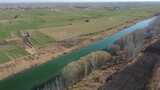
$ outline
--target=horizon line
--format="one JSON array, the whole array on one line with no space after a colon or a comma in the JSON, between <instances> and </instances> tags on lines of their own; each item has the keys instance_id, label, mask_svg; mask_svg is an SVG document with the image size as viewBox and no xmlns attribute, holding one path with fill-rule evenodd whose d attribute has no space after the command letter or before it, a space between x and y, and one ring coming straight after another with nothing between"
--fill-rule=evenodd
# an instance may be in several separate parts
<instances>
[{"instance_id":1,"label":"horizon line","mask_svg":"<svg viewBox=\"0 0 160 90\"><path fill-rule=\"evenodd\" d=\"M68 2L66 1L45 1L47 2L43 1L42 2L34 1L35 2L30 1L26 2L28 1L24 2L0 2L1 5L1 3L4 4L2 3L7 4L8 4L12 3L10 4L15 3L131 3L138 2L136 3L145 2L160 2L160 1L71 1L73 2L69 1Z\"/></svg>"}]
</instances>

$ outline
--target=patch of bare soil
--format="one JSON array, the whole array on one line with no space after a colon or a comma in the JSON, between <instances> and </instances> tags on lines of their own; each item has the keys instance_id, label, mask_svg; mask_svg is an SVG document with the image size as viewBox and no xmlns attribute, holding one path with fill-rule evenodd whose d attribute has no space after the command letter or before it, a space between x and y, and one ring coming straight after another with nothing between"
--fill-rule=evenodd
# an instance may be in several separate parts
<instances>
[{"instance_id":1,"label":"patch of bare soil","mask_svg":"<svg viewBox=\"0 0 160 90\"><path fill-rule=\"evenodd\" d=\"M146 53L143 58L141 58L133 64L132 64L128 66L123 70L119 73L115 75L112 76L112 80L108 82L106 82L106 84L101 88L98 90L146 90L145 87L145 86L147 83L147 81L151 73L153 67L156 62L160 57L160 56L154 54L148 53Z\"/></svg>"},{"instance_id":2,"label":"patch of bare soil","mask_svg":"<svg viewBox=\"0 0 160 90\"><path fill-rule=\"evenodd\" d=\"M107 36L109 36L115 33L119 30L130 25L134 23L134 22L126 22L124 23L111 28L107 28L106 30L99 32L87 35L83 35L76 38L78 39L73 40L63 41L58 42L54 44L52 44L44 48L36 48L36 50L37 54L33 55L25 56L26 57L17 58L16 60L12 60L6 63L0 65L0 80L1 80L8 77L9 76L13 75L28 69L32 68L36 66L44 63L50 60L52 60L52 58L54 58L60 55L71 52L74 50L78 49L87 45L92 42L102 39ZM68 45L68 43L75 43L72 45ZM135 20L135 22L137 21L139 20ZM79 42L76 41L78 40Z\"/></svg>"}]
</instances>

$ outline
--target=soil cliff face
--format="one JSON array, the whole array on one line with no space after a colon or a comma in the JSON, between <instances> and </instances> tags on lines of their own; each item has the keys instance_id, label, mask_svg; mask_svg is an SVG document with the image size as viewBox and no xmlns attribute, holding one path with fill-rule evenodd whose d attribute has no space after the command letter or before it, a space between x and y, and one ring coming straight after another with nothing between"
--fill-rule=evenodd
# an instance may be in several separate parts
<instances>
[{"instance_id":1,"label":"soil cliff face","mask_svg":"<svg viewBox=\"0 0 160 90\"><path fill-rule=\"evenodd\" d=\"M134 63L128 66L123 70L117 74L116 75L112 75L112 79L110 81L106 81L106 85L105 83L101 88L98 89L101 90L147 90L147 84L150 77L152 73L152 70L155 65L159 60L160 62L160 41L158 41L158 42L152 45L146 49L145 48L144 55L140 58ZM152 89L155 90L160 90L158 89Z\"/></svg>"}]
</instances>

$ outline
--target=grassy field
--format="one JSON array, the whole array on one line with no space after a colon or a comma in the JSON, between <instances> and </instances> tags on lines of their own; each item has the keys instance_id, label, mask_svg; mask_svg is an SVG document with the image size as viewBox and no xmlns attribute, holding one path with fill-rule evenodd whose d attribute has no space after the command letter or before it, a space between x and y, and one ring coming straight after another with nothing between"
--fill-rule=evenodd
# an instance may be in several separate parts
<instances>
[{"instance_id":1,"label":"grassy field","mask_svg":"<svg viewBox=\"0 0 160 90\"><path fill-rule=\"evenodd\" d=\"M32 29L38 29L48 27L54 27L67 25L71 23L73 23L78 20L81 20L87 18L92 18L101 17L103 15L104 11L79 11L81 12L75 11L76 12L68 11L59 11L59 12L43 10L30 10L28 11L0 11L1 12L0 15L0 33L3 35L0 35L0 39L7 37L8 37L9 33L13 31L27 30ZM14 17L18 16L17 17L17 18Z\"/></svg>"},{"instance_id":2,"label":"grassy field","mask_svg":"<svg viewBox=\"0 0 160 90\"><path fill-rule=\"evenodd\" d=\"M19 31L27 31L31 33L31 40L34 46L37 47L43 47L48 44L53 43L56 41L74 37L81 35L100 31L119 24L131 19L141 19L145 17L147 17L158 11L159 8L155 6L151 7L146 7L141 9L137 8L126 9L114 10L107 10L103 9L93 10L67 10L53 11L42 9L37 9L22 11L24 10L0 10L0 41L7 39L5 38L9 38L11 33L15 33L18 36ZM12 59L13 58L22 57L20 56L28 55L28 53L19 46L14 44L8 44L4 47L0 47L0 63L3 63ZM89 22L84 21L89 19Z\"/></svg>"},{"instance_id":3,"label":"grassy field","mask_svg":"<svg viewBox=\"0 0 160 90\"><path fill-rule=\"evenodd\" d=\"M4 46L0 48L0 63L2 63L6 62L10 60L16 59L17 58L28 54L29 53L25 52L25 50L14 44L11 44Z\"/></svg>"},{"instance_id":4,"label":"grassy field","mask_svg":"<svg viewBox=\"0 0 160 90\"><path fill-rule=\"evenodd\" d=\"M32 31L31 33L32 37L31 36L31 41L33 44L33 46L37 47L35 46L40 47L42 46L42 47L46 45L55 41L55 39L48 36L40 32L36 31Z\"/></svg>"},{"instance_id":5,"label":"grassy field","mask_svg":"<svg viewBox=\"0 0 160 90\"><path fill-rule=\"evenodd\" d=\"M127 21L128 20L136 19L140 19L150 15L149 13L145 12L141 12L141 14L138 14L139 11L133 11L135 10L131 11L126 10L124 11L112 11L108 12L110 11L105 12L105 10L103 14L105 14L105 15L98 18L93 18L88 20L91 20L88 22L84 22L86 21L82 20L76 23L74 23L71 25L69 25L61 27L55 27L43 28L39 29L41 32L54 38L57 40L61 40L74 37L85 34L96 32L102 31L107 29L108 28L113 27L117 25L121 24Z\"/></svg>"}]
</instances>

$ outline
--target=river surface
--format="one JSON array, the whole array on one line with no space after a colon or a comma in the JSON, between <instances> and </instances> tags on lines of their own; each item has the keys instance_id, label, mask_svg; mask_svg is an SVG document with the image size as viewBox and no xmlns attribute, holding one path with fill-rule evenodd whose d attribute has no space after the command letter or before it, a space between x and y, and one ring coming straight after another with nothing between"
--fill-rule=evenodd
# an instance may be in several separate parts
<instances>
[{"instance_id":1,"label":"river surface","mask_svg":"<svg viewBox=\"0 0 160 90\"><path fill-rule=\"evenodd\" d=\"M154 16L153 18L147 19L138 23L134 24L136 25L131 26L128 28L120 31L109 37L107 37L102 40L95 42L91 44L86 47L80 49L67 54L62 55L50 61L32 69L25 71L21 73L0 81L0 90L30 90L36 85L38 85L52 78L56 75L62 70L64 66L73 61L80 59L80 57L84 56L92 52L103 49L108 48L115 42L122 37L128 34L137 30L139 30L143 29L149 25L155 18Z\"/></svg>"}]
</instances>

